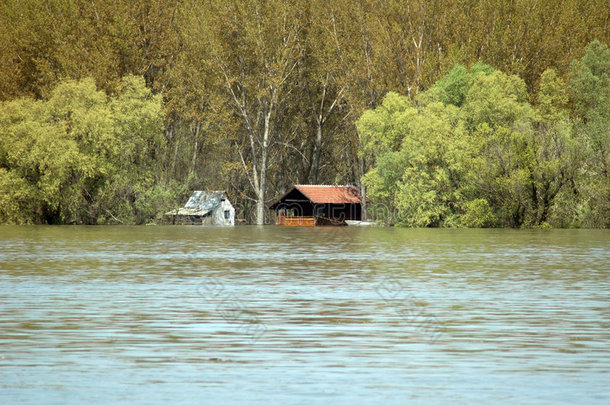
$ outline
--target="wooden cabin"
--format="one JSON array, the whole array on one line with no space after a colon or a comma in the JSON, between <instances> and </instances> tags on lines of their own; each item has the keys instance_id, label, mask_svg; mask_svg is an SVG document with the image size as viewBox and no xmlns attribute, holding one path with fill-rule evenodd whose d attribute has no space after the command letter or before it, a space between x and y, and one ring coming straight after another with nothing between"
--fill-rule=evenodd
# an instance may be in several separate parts
<instances>
[{"instance_id":1,"label":"wooden cabin","mask_svg":"<svg viewBox=\"0 0 610 405\"><path fill-rule=\"evenodd\" d=\"M346 225L346 220L360 221L362 217L361 199L359 189L354 186L314 185L295 185L293 188L271 205L269 209L274 210L276 218L276 224L284 226L308 226L331 225Z\"/></svg>"}]
</instances>

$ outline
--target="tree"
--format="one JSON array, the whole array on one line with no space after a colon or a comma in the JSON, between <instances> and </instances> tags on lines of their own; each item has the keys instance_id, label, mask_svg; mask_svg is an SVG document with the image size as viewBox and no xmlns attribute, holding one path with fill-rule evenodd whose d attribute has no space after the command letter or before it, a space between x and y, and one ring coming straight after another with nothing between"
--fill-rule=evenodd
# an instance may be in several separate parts
<instances>
[{"instance_id":1,"label":"tree","mask_svg":"<svg viewBox=\"0 0 610 405\"><path fill-rule=\"evenodd\" d=\"M378 203L388 204L392 211L397 210L398 218L393 218L403 225L414 226L437 226L455 224L457 211L461 203L462 187L461 180L464 175L464 169L461 157L465 147L459 124L459 109L451 105L446 106L438 102L431 103L417 110L408 98L394 93L389 93L379 108L365 113L358 122L360 131L363 137L363 146L362 153L375 165L364 178L370 197Z\"/></svg>"},{"instance_id":2,"label":"tree","mask_svg":"<svg viewBox=\"0 0 610 405\"><path fill-rule=\"evenodd\" d=\"M610 50L608 46L598 41L593 41L588 47L584 56L572 64L568 89L575 123L575 129L582 141L586 152L584 169L586 173L586 180L580 193L583 199L583 204L580 209L582 224L586 226L610 226Z\"/></svg>"},{"instance_id":3,"label":"tree","mask_svg":"<svg viewBox=\"0 0 610 405\"><path fill-rule=\"evenodd\" d=\"M418 114L410 98L391 92L385 96L381 105L373 110L365 111L357 122L359 132L362 140L360 152L361 159L367 160L372 167L363 177L363 183L367 187L369 196L376 204L387 208L387 210L379 210L386 216L385 221L394 222L396 218L389 218L387 212L395 211L396 203L397 184L402 178L406 167L405 155L401 149L403 142L408 130L408 123Z\"/></svg>"},{"instance_id":4,"label":"tree","mask_svg":"<svg viewBox=\"0 0 610 405\"><path fill-rule=\"evenodd\" d=\"M91 78L78 81L69 80L62 82L52 91L49 99L37 101L27 98L2 103L0 111L0 181L3 197L0 201L0 220L4 222L27 223L98 223L107 221L128 222L142 222L158 212L139 212L137 205L140 198L146 194L149 187L158 183L154 170L156 159L164 145L162 131L161 99L144 86L144 79L129 76L124 78L119 87L120 93L110 99L98 89Z\"/></svg>"},{"instance_id":5,"label":"tree","mask_svg":"<svg viewBox=\"0 0 610 405\"><path fill-rule=\"evenodd\" d=\"M555 213L556 196L574 179L578 170L578 147L567 118L565 86L554 71L548 71L542 78L538 115L527 101L528 96L524 81L513 75L507 75L483 65L476 65L470 70L458 66L418 98L418 108L414 107L406 97L391 93L386 96L381 106L362 115L358 125L364 141L361 153L375 165L364 177L372 199L395 206L399 216L398 223L410 226L544 226Z\"/></svg>"},{"instance_id":6,"label":"tree","mask_svg":"<svg viewBox=\"0 0 610 405\"><path fill-rule=\"evenodd\" d=\"M69 81L57 87L48 102L25 99L6 103L2 120L2 165L13 180L20 178L19 184L32 190L30 207L35 210L25 215L16 215L16 222L27 221L41 221L47 223L60 223L76 221L80 215L84 197L82 192L90 182L94 182L108 170L108 163L102 153L113 146L106 137L111 132L111 124L104 94L97 91L92 80L87 80L80 83ZM10 204L21 205L19 201Z\"/></svg>"},{"instance_id":7,"label":"tree","mask_svg":"<svg viewBox=\"0 0 610 405\"><path fill-rule=\"evenodd\" d=\"M211 67L222 83L234 112L241 119L245 142L236 142L240 159L255 195L256 205L256 224L263 224L266 200L268 159L276 132L277 112L289 91L289 79L294 72L302 53L299 20L294 14L295 10L285 2L235 1L219 4L207 1L200 8L194 7L195 14L209 50Z\"/></svg>"},{"instance_id":8,"label":"tree","mask_svg":"<svg viewBox=\"0 0 610 405\"><path fill-rule=\"evenodd\" d=\"M480 74L487 75L493 74L494 70L491 66L478 62L469 69L459 64L454 67L447 75L440 79L428 90L419 97L419 101L424 104L435 101L456 106L461 107L465 101L466 95L470 88L475 77Z\"/></svg>"}]
</instances>

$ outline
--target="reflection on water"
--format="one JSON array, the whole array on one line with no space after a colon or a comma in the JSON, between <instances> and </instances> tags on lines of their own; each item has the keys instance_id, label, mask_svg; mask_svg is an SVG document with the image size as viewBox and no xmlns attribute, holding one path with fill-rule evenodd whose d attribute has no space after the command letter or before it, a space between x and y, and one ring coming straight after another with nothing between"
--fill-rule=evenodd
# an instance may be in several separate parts
<instances>
[{"instance_id":1,"label":"reflection on water","mask_svg":"<svg viewBox=\"0 0 610 405\"><path fill-rule=\"evenodd\" d=\"M321 403L609 403L610 393L610 232L586 230L523 231L505 230L418 230L375 228L279 228L272 226L226 229L194 227L0 227L0 402L13 404L114 403Z\"/></svg>"}]
</instances>

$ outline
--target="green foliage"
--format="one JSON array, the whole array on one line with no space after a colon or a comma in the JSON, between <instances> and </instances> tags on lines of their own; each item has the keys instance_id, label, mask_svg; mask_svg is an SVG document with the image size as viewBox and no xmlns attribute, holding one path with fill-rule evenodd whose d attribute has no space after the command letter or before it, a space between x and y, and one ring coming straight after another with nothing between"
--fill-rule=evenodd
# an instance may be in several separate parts
<instances>
[{"instance_id":1,"label":"green foliage","mask_svg":"<svg viewBox=\"0 0 610 405\"><path fill-rule=\"evenodd\" d=\"M582 59L572 63L570 75L570 85L569 89L573 104L574 112L580 117L584 119L594 119L596 113L603 114L603 113L610 114L607 108L610 96L607 90L610 85L610 50L607 45L603 44L599 41L595 40L588 46L585 54Z\"/></svg>"},{"instance_id":2,"label":"green foliage","mask_svg":"<svg viewBox=\"0 0 610 405\"><path fill-rule=\"evenodd\" d=\"M458 158L463 147L459 137L460 133L458 129L457 108L439 103L432 103L421 110L409 123L407 132L404 137L401 149L407 163L400 182L395 204L402 214L399 218L400 224L412 226L440 226L445 219L453 214L455 206L462 196L459 183L464 168Z\"/></svg>"},{"instance_id":3,"label":"green foliage","mask_svg":"<svg viewBox=\"0 0 610 405\"><path fill-rule=\"evenodd\" d=\"M527 102L527 91L525 83L518 76L508 75L498 70L488 75L482 74L476 74L465 98L465 103L462 109L464 117L469 129L473 130L483 122L494 128L511 128L524 122L532 116L532 108Z\"/></svg>"},{"instance_id":4,"label":"green foliage","mask_svg":"<svg viewBox=\"0 0 610 405\"><path fill-rule=\"evenodd\" d=\"M524 227L575 226L608 226L608 134L606 117L610 108L605 104L610 93L607 82L607 48L594 42L581 61L574 64L570 86L552 68L542 73L536 107L530 105L526 85L520 78L480 65L470 71L459 65L419 97L419 107L412 106L406 97L390 92L378 108L364 112L358 123L364 142L361 151L374 165L363 179L373 203L387 205L396 213L395 222L400 225L424 227L455 226L479 227L500 226ZM579 97L572 96L573 113L583 118L571 120L568 93Z\"/></svg>"},{"instance_id":5,"label":"green foliage","mask_svg":"<svg viewBox=\"0 0 610 405\"><path fill-rule=\"evenodd\" d=\"M0 190L3 190L0 194L0 223L11 223L18 224L29 223L33 220L34 212L34 207L32 203L33 197L37 194L37 190L21 177L14 172L2 167L0 170Z\"/></svg>"},{"instance_id":6,"label":"green foliage","mask_svg":"<svg viewBox=\"0 0 610 405\"><path fill-rule=\"evenodd\" d=\"M414 108L407 97L389 93L378 108L364 114L358 122L358 127L363 139L363 149L369 158L373 158L377 165L362 179L367 187L369 195L372 199L398 209L399 215L395 220L402 225L417 226L439 226L445 218L455 213L453 208L460 198L459 179L464 169L458 158L461 149L464 145L460 138L458 110L455 106L432 103L419 110Z\"/></svg>"},{"instance_id":7,"label":"green foliage","mask_svg":"<svg viewBox=\"0 0 610 405\"><path fill-rule=\"evenodd\" d=\"M494 70L491 66L478 62L472 66L470 70L466 69L463 65L457 65L445 76L439 80L427 91L420 96L424 103L436 101L461 107L464 102L466 95L473 84L475 77L482 75L484 76L492 74Z\"/></svg>"},{"instance_id":8,"label":"green foliage","mask_svg":"<svg viewBox=\"0 0 610 405\"><path fill-rule=\"evenodd\" d=\"M460 221L463 226L477 228L493 226L497 220L495 215L487 200L483 198L476 198L463 204L462 208L463 214L460 218Z\"/></svg>"},{"instance_id":9,"label":"green foliage","mask_svg":"<svg viewBox=\"0 0 610 405\"><path fill-rule=\"evenodd\" d=\"M563 118L566 118L568 111L567 107L569 102L565 81L560 77L555 69L548 69L541 75L540 84L540 89L538 95L538 109L543 119L550 120L555 120Z\"/></svg>"},{"instance_id":10,"label":"green foliage","mask_svg":"<svg viewBox=\"0 0 610 405\"><path fill-rule=\"evenodd\" d=\"M135 203L135 207L136 223L154 223L162 221L164 212L167 212L169 207L176 207L178 199L191 191L187 189L187 184L174 181L171 181L167 184L156 183L152 188L148 187L143 188L138 194L138 198Z\"/></svg>"},{"instance_id":11,"label":"green foliage","mask_svg":"<svg viewBox=\"0 0 610 405\"><path fill-rule=\"evenodd\" d=\"M384 98L380 106L373 110L365 111L358 122L358 129L361 136L362 147L360 155L372 161L392 151L398 151L408 124L416 114L416 111L411 100L394 92L389 92Z\"/></svg>"},{"instance_id":12,"label":"green foliage","mask_svg":"<svg viewBox=\"0 0 610 405\"><path fill-rule=\"evenodd\" d=\"M610 227L610 50L608 46L596 40L589 45L583 58L573 63L570 74L570 82L568 88L575 119L575 129L583 144L584 158L582 181L573 187L574 192L582 196L579 209L578 222L583 226L592 226Z\"/></svg>"},{"instance_id":13,"label":"green foliage","mask_svg":"<svg viewBox=\"0 0 610 405\"><path fill-rule=\"evenodd\" d=\"M458 227L472 200L485 199L494 215L493 225L536 226L545 216L552 226L608 226L608 166L608 41L607 0L547 2L463 1L358 1L166 0L5 0L0 3L0 85L1 117L0 166L2 170L2 222L146 222L152 214L144 199L153 188L156 195L181 193L173 184L188 184L188 188L226 189L237 203L257 199L261 207L295 183L359 183L363 175L377 198L410 212L422 198L421 215L401 215L401 222ZM421 121L430 118L446 139L442 149ZM432 113L440 102L451 122L446 132ZM356 120L383 102L387 110L361 119L356 132Z\"/></svg>"},{"instance_id":14,"label":"green foliage","mask_svg":"<svg viewBox=\"0 0 610 405\"><path fill-rule=\"evenodd\" d=\"M0 110L0 188L2 196L0 200L0 221L15 223L54 223L143 222L156 215L146 204L171 206L170 201L178 191L174 184L166 189L158 181L155 169L156 157L165 148L162 128L161 99L145 87L143 79L129 76L123 79L118 95L110 98L97 89L92 78L79 81L68 80L61 83L53 90L48 100L36 101L26 98L2 103ZM152 202L140 203L150 198Z\"/></svg>"}]
</instances>

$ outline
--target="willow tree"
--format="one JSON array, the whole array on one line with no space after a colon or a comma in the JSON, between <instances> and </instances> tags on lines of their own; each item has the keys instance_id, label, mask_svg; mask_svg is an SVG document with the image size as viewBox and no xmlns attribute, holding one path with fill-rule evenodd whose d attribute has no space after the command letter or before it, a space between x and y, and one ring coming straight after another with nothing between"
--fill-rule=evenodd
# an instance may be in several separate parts
<instances>
[{"instance_id":1,"label":"willow tree","mask_svg":"<svg viewBox=\"0 0 610 405\"><path fill-rule=\"evenodd\" d=\"M110 98L96 87L93 79L63 81L52 91L49 100L36 100L25 98L0 103L0 222L19 223L66 223L143 222L156 214L156 207L145 207L153 197L150 192L156 184L155 172L156 160L165 146L162 130L161 97L152 95L141 77L127 76L120 82L118 94Z\"/></svg>"}]
</instances>

